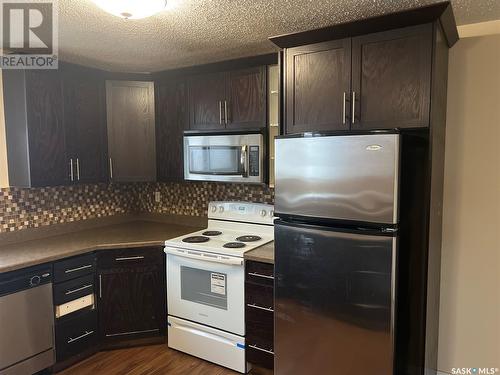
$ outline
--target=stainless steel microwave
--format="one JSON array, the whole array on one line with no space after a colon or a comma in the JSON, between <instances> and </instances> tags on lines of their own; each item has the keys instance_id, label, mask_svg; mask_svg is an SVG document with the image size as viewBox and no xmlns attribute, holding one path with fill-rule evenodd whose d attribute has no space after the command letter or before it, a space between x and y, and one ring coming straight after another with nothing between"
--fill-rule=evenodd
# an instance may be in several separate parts
<instances>
[{"instance_id":1,"label":"stainless steel microwave","mask_svg":"<svg viewBox=\"0 0 500 375\"><path fill-rule=\"evenodd\" d=\"M263 162L263 153L264 142L262 134L205 135L190 135L186 134L184 137L184 178L187 180L232 182L251 183L264 183Z\"/></svg>"}]
</instances>

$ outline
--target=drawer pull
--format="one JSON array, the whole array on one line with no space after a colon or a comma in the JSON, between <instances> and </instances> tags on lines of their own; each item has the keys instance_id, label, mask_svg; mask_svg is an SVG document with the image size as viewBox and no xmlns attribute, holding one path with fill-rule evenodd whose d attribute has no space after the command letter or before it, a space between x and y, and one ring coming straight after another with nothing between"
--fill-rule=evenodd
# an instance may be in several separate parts
<instances>
[{"instance_id":1,"label":"drawer pull","mask_svg":"<svg viewBox=\"0 0 500 375\"><path fill-rule=\"evenodd\" d=\"M89 285L85 285L79 288L71 290L67 290L65 293L65 295L69 295L86 289L90 288L94 285L90 284Z\"/></svg>"},{"instance_id":2,"label":"drawer pull","mask_svg":"<svg viewBox=\"0 0 500 375\"><path fill-rule=\"evenodd\" d=\"M262 310L270 312L274 312L274 309L272 308L267 308L263 307L253 304L247 304L247 306L253 308Z\"/></svg>"},{"instance_id":3,"label":"drawer pull","mask_svg":"<svg viewBox=\"0 0 500 375\"><path fill-rule=\"evenodd\" d=\"M250 343L249 347L255 349L269 354L274 355L274 352L273 351L264 349L259 347L255 345L251 345Z\"/></svg>"},{"instance_id":4,"label":"drawer pull","mask_svg":"<svg viewBox=\"0 0 500 375\"><path fill-rule=\"evenodd\" d=\"M106 334L106 337L111 337L129 335L135 334L150 333L159 331L159 329L148 329L150 330L132 331L124 332L120 333L110 334Z\"/></svg>"},{"instance_id":5,"label":"drawer pull","mask_svg":"<svg viewBox=\"0 0 500 375\"><path fill-rule=\"evenodd\" d=\"M92 331L85 331L85 333L75 338L71 338L66 342L69 344L79 340L83 338L93 334L94 333L93 329Z\"/></svg>"},{"instance_id":6,"label":"drawer pull","mask_svg":"<svg viewBox=\"0 0 500 375\"><path fill-rule=\"evenodd\" d=\"M70 269L66 269L65 272L66 274L82 270L87 269L92 267L92 264L88 264L90 265L86 265L76 268Z\"/></svg>"},{"instance_id":7,"label":"drawer pull","mask_svg":"<svg viewBox=\"0 0 500 375\"><path fill-rule=\"evenodd\" d=\"M132 256L128 257L121 257L115 258L116 261L120 261L135 260L144 259L144 256Z\"/></svg>"},{"instance_id":8,"label":"drawer pull","mask_svg":"<svg viewBox=\"0 0 500 375\"><path fill-rule=\"evenodd\" d=\"M274 279L274 276L265 275L257 273L251 272L249 272L248 275L269 279Z\"/></svg>"}]
</instances>

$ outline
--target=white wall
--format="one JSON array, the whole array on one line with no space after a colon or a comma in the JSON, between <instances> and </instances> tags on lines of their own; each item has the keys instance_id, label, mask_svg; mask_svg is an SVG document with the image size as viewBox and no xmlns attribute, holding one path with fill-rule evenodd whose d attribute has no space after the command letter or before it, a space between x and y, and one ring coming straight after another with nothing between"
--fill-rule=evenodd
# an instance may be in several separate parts
<instances>
[{"instance_id":1,"label":"white wall","mask_svg":"<svg viewBox=\"0 0 500 375\"><path fill-rule=\"evenodd\" d=\"M0 188L9 186L8 179L7 154L5 134L5 118L4 113L3 90L2 72L0 69Z\"/></svg>"},{"instance_id":2,"label":"white wall","mask_svg":"<svg viewBox=\"0 0 500 375\"><path fill-rule=\"evenodd\" d=\"M439 370L450 373L453 367L500 367L500 60L500 34L462 39L450 50L445 171L440 325L439 340Z\"/></svg>"}]
</instances>

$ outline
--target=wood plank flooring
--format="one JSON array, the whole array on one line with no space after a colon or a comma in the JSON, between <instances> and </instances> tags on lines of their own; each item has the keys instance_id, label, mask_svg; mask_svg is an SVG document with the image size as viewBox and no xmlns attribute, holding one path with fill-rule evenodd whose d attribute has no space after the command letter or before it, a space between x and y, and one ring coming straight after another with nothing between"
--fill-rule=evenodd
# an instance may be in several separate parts
<instances>
[{"instance_id":1,"label":"wood plank flooring","mask_svg":"<svg viewBox=\"0 0 500 375\"><path fill-rule=\"evenodd\" d=\"M57 374L59 375L160 375L166 374L173 375L236 375L238 373L186 354L168 348L166 344L154 345L100 352L77 364ZM265 370L256 369L251 372L254 375L270 375L272 372Z\"/></svg>"}]
</instances>

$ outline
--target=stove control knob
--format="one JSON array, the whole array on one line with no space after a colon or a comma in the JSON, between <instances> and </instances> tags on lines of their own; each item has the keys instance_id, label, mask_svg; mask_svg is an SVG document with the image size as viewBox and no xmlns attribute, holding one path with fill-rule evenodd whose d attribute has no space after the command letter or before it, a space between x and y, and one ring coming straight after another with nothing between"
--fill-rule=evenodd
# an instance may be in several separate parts
<instances>
[{"instance_id":1,"label":"stove control knob","mask_svg":"<svg viewBox=\"0 0 500 375\"><path fill-rule=\"evenodd\" d=\"M223 206L219 206L219 212L222 213L224 212L224 207Z\"/></svg>"},{"instance_id":2,"label":"stove control knob","mask_svg":"<svg viewBox=\"0 0 500 375\"><path fill-rule=\"evenodd\" d=\"M271 210L270 212L270 216L273 217L274 217L274 210Z\"/></svg>"},{"instance_id":3,"label":"stove control knob","mask_svg":"<svg viewBox=\"0 0 500 375\"><path fill-rule=\"evenodd\" d=\"M266 210L261 210L260 214L261 214L262 217L265 217L267 213Z\"/></svg>"},{"instance_id":4,"label":"stove control knob","mask_svg":"<svg viewBox=\"0 0 500 375\"><path fill-rule=\"evenodd\" d=\"M214 205L215 206L211 206L211 210L214 214L217 210L217 207Z\"/></svg>"}]
</instances>

